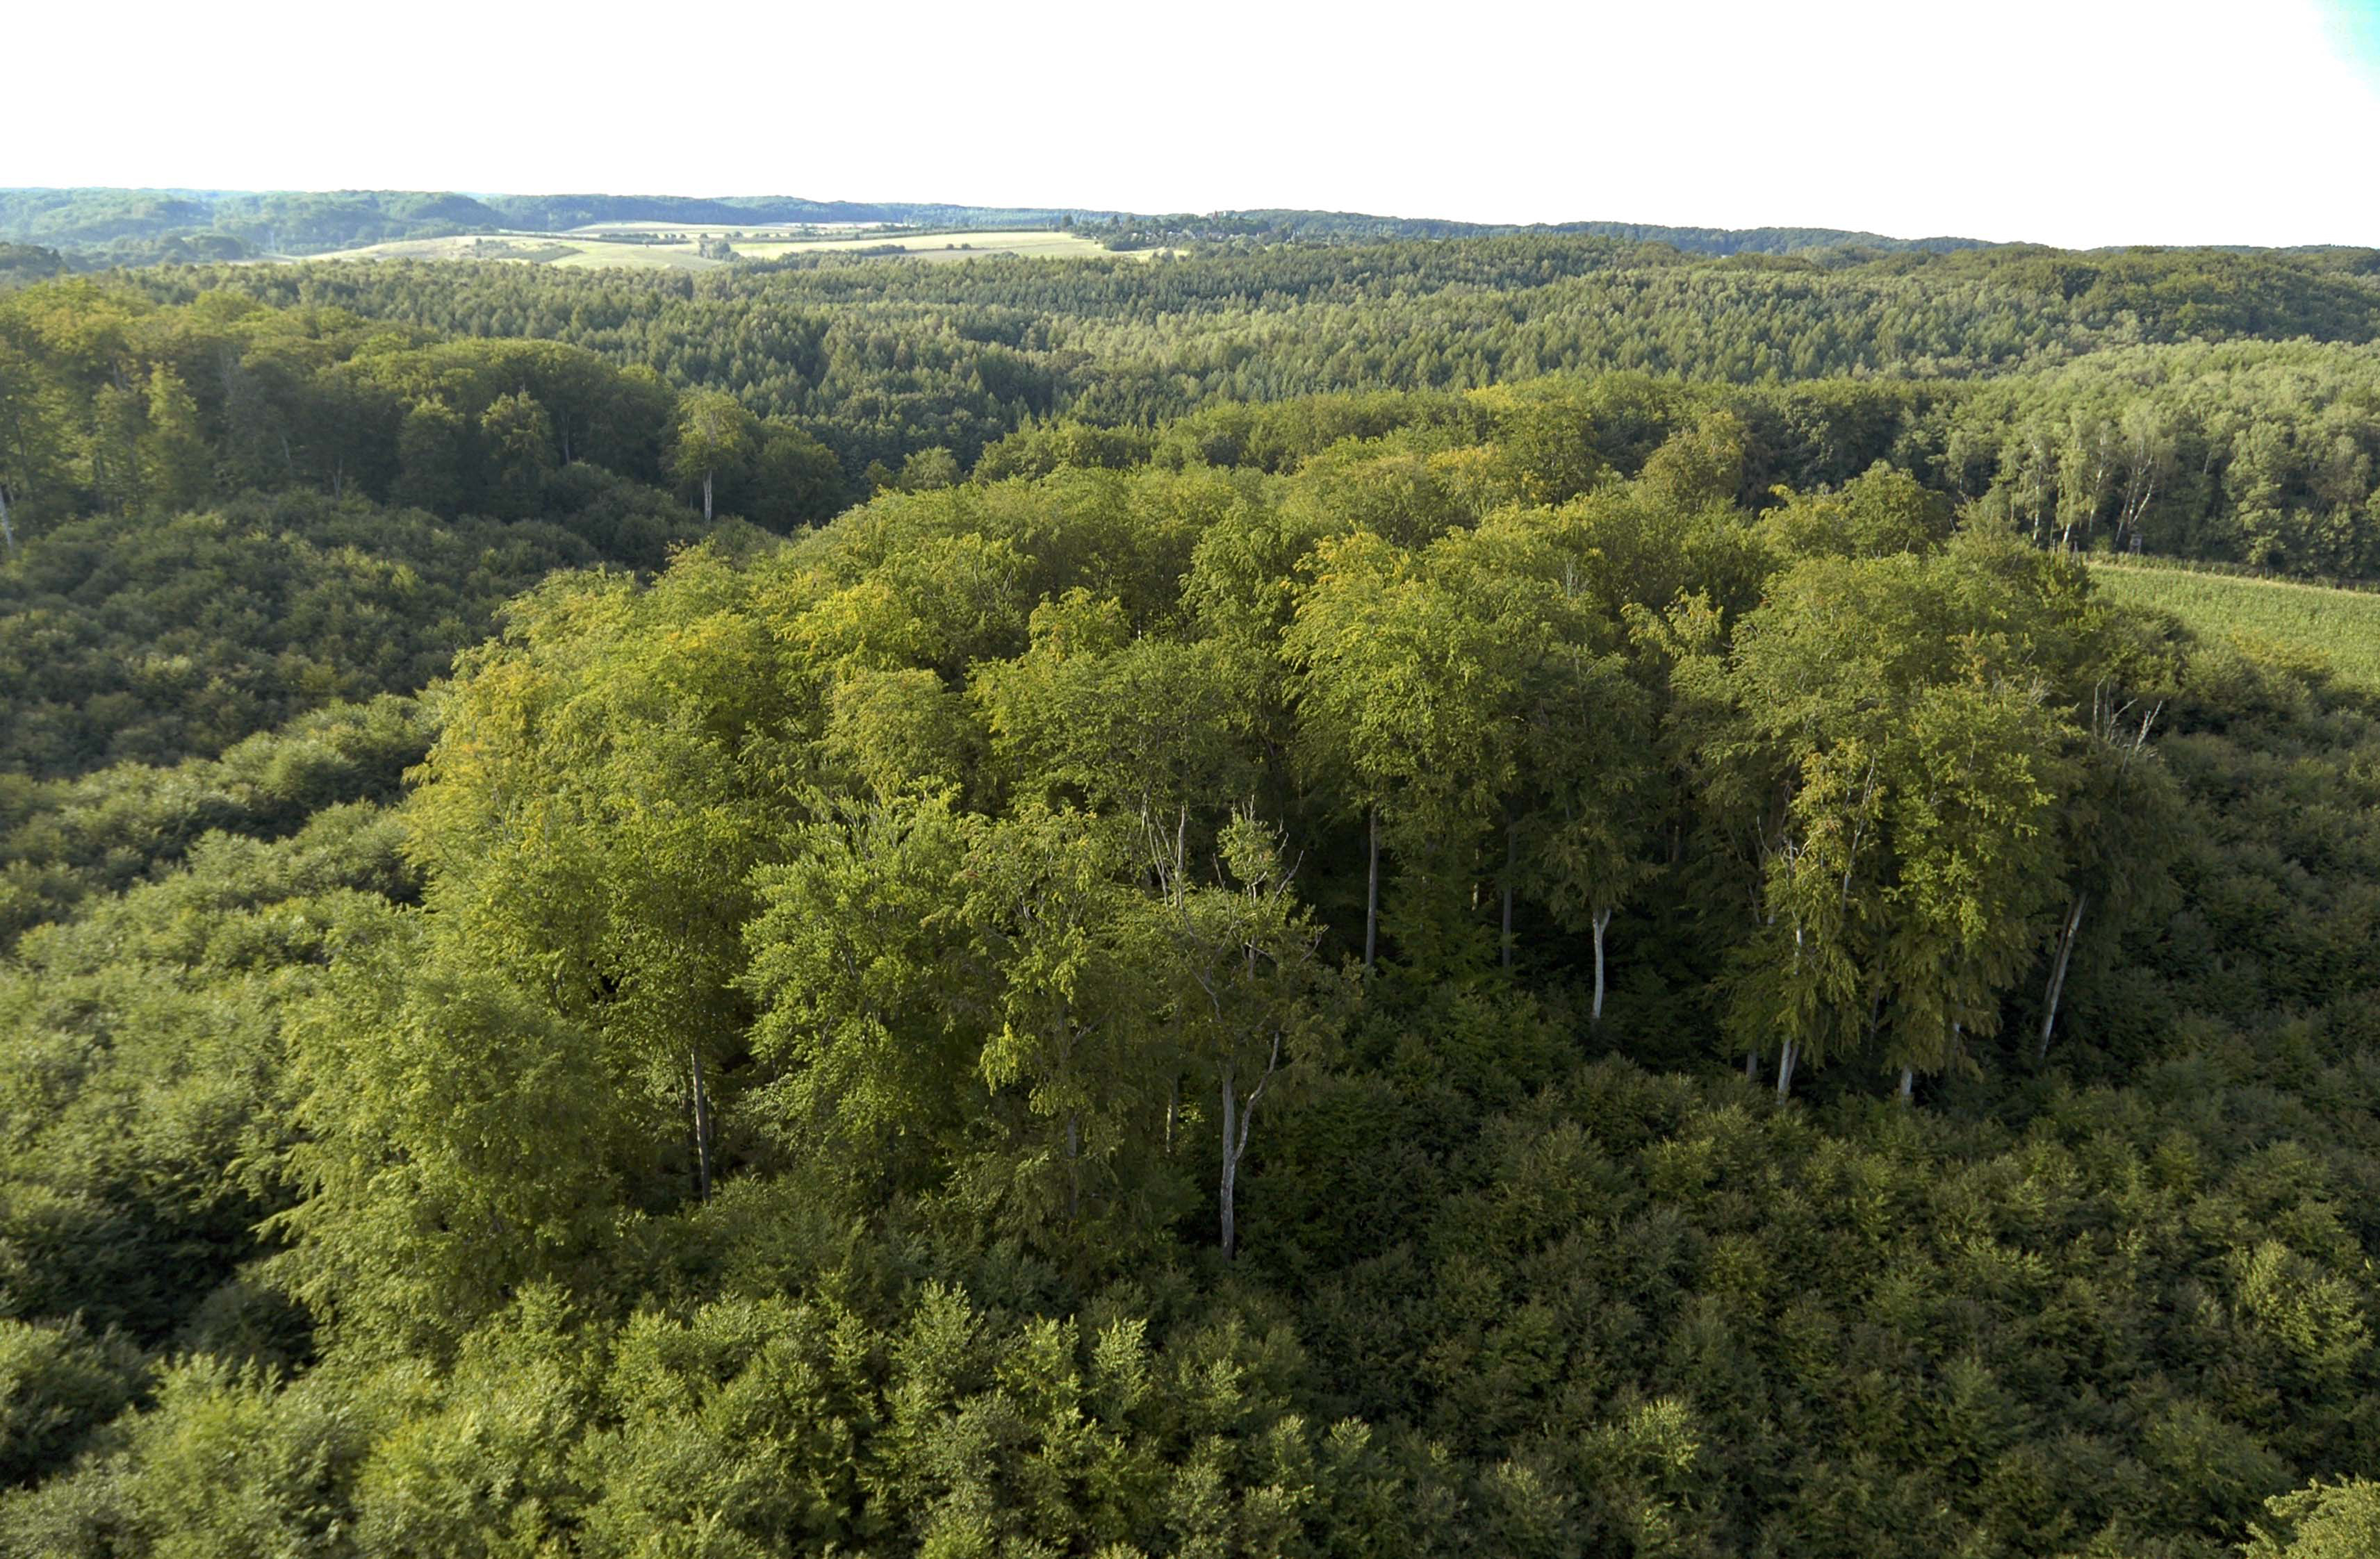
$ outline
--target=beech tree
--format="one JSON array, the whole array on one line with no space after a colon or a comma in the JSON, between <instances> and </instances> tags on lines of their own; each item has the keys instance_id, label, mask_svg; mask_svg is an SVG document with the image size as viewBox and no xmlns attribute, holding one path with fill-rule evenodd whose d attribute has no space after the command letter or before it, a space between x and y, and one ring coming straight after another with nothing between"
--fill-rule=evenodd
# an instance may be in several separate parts
<instances>
[{"instance_id":1,"label":"beech tree","mask_svg":"<svg viewBox=\"0 0 2380 1559\"><path fill-rule=\"evenodd\" d=\"M1166 1068L1149 1046L1150 995L1141 971L1149 949L1140 943L1135 894L1125 879L1133 842L1123 828L1085 814L1030 806L1013 816L976 829L963 870L964 910L975 953L990 972L992 993L978 1066L992 1091L1021 1086L1028 1117L1052 1135L1030 1134L1003 1156L996 1197L1024 1203L1033 1228L1055 1226L1070 1239L1080 1238L1087 1193L1103 1202L1130 1191L1134 1156L1148 1141ZM1128 1223L1111 1217L1110 1240L1133 1239Z\"/></svg>"},{"instance_id":2,"label":"beech tree","mask_svg":"<svg viewBox=\"0 0 2380 1559\"><path fill-rule=\"evenodd\" d=\"M1260 780L1249 713L1242 706L1220 646L1130 634L1123 605L1076 590L1034 610L1028 652L1011 660L979 663L969 691L1018 795L1072 800L1168 837L1186 823L1203 842Z\"/></svg>"},{"instance_id":3,"label":"beech tree","mask_svg":"<svg viewBox=\"0 0 2380 1559\"><path fill-rule=\"evenodd\" d=\"M1687 677L1735 711L1706 731L1705 757L1739 776L1724 794L1747 806L1765 790L1783 799L1752 837L1761 869L1760 924L1739 971L1735 1036L1754 1055L1775 1034L1782 1094L1797 1064L1882 1042L1907 1094L1917 1072L1953 1065L1962 1037L1996 1031L2001 997L2027 965L2062 870L2052 811L2072 781L2066 754L2073 730L2046 699L2074 634L2061 623L2074 605L2010 542L1984 536L1935 558L1904 552L1866 560L1816 557L1778 578L1769 603L1740 624L1723 671L1706 658Z\"/></svg>"},{"instance_id":4,"label":"beech tree","mask_svg":"<svg viewBox=\"0 0 2380 1559\"><path fill-rule=\"evenodd\" d=\"M493 399L480 419L480 442L487 454L492 477L488 493L499 512L510 517L525 517L534 513L556 466L553 425L542 404L525 392L515 392Z\"/></svg>"},{"instance_id":5,"label":"beech tree","mask_svg":"<svg viewBox=\"0 0 2380 1559\"><path fill-rule=\"evenodd\" d=\"M1196 882L1161 851L1149 863L1160 886L1169 999L1178 1008L1189 1058L1204 1071L1218 1094L1219 1240L1226 1258L1238 1253L1237 1195L1241 1169L1260 1106L1294 1084L1298 1074L1319 1065L1337 1029L1334 977L1318 958L1320 928L1294 895L1294 863L1283 859L1279 834L1245 814L1234 817L1219 837L1211 885Z\"/></svg>"},{"instance_id":6,"label":"beech tree","mask_svg":"<svg viewBox=\"0 0 2380 1559\"><path fill-rule=\"evenodd\" d=\"M833 1182L875 1199L920 1183L941 1165L953 1133L973 1110L981 1034L990 1013L979 979L968 979L962 958L968 940L958 897L968 847L962 821L940 797L900 795L871 803L832 802L799 835L787 861L762 868L754 878L760 907L744 931L750 961L739 980L759 1006L750 1043L772 1076L749 1106L771 1132Z\"/></svg>"},{"instance_id":7,"label":"beech tree","mask_svg":"<svg viewBox=\"0 0 2380 1559\"><path fill-rule=\"evenodd\" d=\"M1612 918L1655 874L1651 806L1655 768L1652 700L1617 655L1596 655L1582 647L1561 647L1547 658L1551 663L1531 689L1525 767L1528 810L1517 831L1528 840L1527 876L1563 928L1589 936L1594 961L1589 1022L1601 1022L1607 985L1606 935ZM1504 938L1508 963L1512 933L1508 899Z\"/></svg>"},{"instance_id":8,"label":"beech tree","mask_svg":"<svg viewBox=\"0 0 2380 1559\"><path fill-rule=\"evenodd\" d=\"M146 427L138 441L138 461L152 508L162 512L177 512L200 505L213 484L212 454L200 431L197 404L179 376L169 366L160 363L152 369L147 388Z\"/></svg>"},{"instance_id":9,"label":"beech tree","mask_svg":"<svg viewBox=\"0 0 2380 1559\"><path fill-rule=\"evenodd\" d=\"M1519 667L1503 633L1512 626L1469 611L1461 595L1431 576L1430 566L1452 561L1436 548L1427 562L1363 531L1318 549L1318 574L1284 639L1285 652L1304 674L1297 687L1299 759L1305 775L1352 802L1366 829L1365 971L1377 964L1380 919L1379 864L1383 844L1397 855L1409 914L1401 922L1410 955L1429 964L1447 955L1448 907L1470 878L1470 857L1512 785L1519 748L1515 687Z\"/></svg>"},{"instance_id":10,"label":"beech tree","mask_svg":"<svg viewBox=\"0 0 2380 1559\"><path fill-rule=\"evenodd\" d=\"M2101 945L2172 895L2168 870L2180 833L2179 799L2152 739L2164 708L2162 702L2123 697L2110 680L2102 677L2093 685L2087 720L2074 746L2075 782L2058 816L2058 846L2064 861L2065 899L2049 940L2034 1059L2046 1062L2078 947L2083 946L2085 928L2108 927Z\"/></svg>"},{"instance_id":11,"label":"beech tree","mask_svg":"<svg viewBox=\"0 0 2380 1559\"><path fill-rule=\"evenodd\" d=\"M704 521L713 520L714 482L721 471L737 466L751 452L754 418L733 396L716 392L699 392L682 397L677 409L670 454L670 468L679 483L700 489Z\"/></svg>"},{"instance_id":12,"label":"beech tree","mask_svg":"<svg viewBox=\"0 0 2380 1559\"><path fill-rule=\"evenodd\" d=\"M1883 897L1877 973L1887 993L1893 1032L1887 1062L1898 1065L1903 1098L1910 1096L1914 1076L1967 1065L1962 1040L1990 1038L1999 1028L2003 997L2034 960L2041 922L2056 899L2060 865L2052 815L2070 782L2059 732L2037 689L2001 683L1978 665L1966 679L1925 686L1904 707L1886 758L1884 840L1892 855L1894 880Z\"/></svg>"}]
</instances>

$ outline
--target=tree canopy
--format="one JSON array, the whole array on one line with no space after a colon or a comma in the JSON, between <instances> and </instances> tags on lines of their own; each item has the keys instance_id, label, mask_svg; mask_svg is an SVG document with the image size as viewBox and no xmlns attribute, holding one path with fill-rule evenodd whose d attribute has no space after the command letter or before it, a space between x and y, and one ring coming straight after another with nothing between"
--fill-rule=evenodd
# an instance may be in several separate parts
<instances>
[{"instance_id":1,"label":"tree canopy","mask_svg":"<svg viewBox=\"0 0 2380 1559\"><path fill-rule=\"evenodd\" d=\"M1547 1554L2263 1559L2363 1552L2378 1406L2380 694L2317 658L2111 599L2109 567L2217 517L2361 544L2365 345L2328 314L2364 284L2322 259L1985 254L1730 269L1544 236L1222 255L1122 272L761 272L679 296L615 277L338 275L346 304L254 302L287 279L42 284L0 298L0 417L15 536L0 571L7 758L0 791L0 1552L49 1555ZM1670 330L1691 296L1753 298L1854 367L1852 301L1972 295L1974 356L1954 373L1797 379L1430 372L1361 357L1392 327L1501 308L1498 353L1624 275ZM614 306L696 356L722 320L832 356L875 331L892 375L988 361L996 304L1044 402L990 388L978 440L823 377L781 404L754 365L639 362L599 323ZM1336 332L1238 357L1227 284L1298 276ZM1211 362L1111 417L1096 407L1136 357L1075 345L1074 285L1118 334ZM429 317L576 298L584 343L510 338L546 314ZM1983 377L1993 320L2045 333ZM834 284L872 300L771 313Z\"/></svg>"}]
</instances>

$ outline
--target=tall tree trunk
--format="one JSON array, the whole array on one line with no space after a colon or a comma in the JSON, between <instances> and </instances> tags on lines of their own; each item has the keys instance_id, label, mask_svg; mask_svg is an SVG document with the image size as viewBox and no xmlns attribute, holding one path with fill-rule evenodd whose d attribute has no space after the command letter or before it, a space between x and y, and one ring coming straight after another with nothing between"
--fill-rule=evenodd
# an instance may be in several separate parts
<instances>
[{"instance_id":1,"label":"tall tree trunk","mask_svg":"<svg viewBox=\"0 0 2380 1559\"><path fill-rule=\"evenodd\" d=\"M707 1202L710 1195L711 1177L710 1106L704 1068L698 1046L690 1045L691 1101L698 1173L698 1199Z\"/></svg>"},{"instance_id":2,"label":"tall tree trunk","mask_svg":"<svg viewBox=\"0 0 2380 1559\"><path fill-rule=\"evenodd\" d=\"M1238 1154L1235 1150L1239 1132L1238 1103L1235 1087L1235 1065L1227 1060L1221 1073L1221 1128L1222 1150L1220 1191L1220 1223L1222 1252L1227 1260L1234 1259L1236 1247L1235 1209L1235 1187Z\"/></svg>"},{"instance_id":3,"label":"tall tree trunk","mask_svg":"<svg viewBox=\"0 0 2380 1559\"><path fill-rule=\"evenodd\" d=\"M1220 1219L1223 1251L1226 1259L1235 1259L1237 1247L1235 1204L1237 1167L1244 1157L1256 1107L1280 1066L1282 1036L1277 1031L1272 1037L1270 1054L1257 1084L1244 1102L1236 1097L1236 1062L1226 1059L1222 1071L1223 1131L1220 1190Z\"/></svg>"},{"instance_id":4,"label":"tall tree trunk","mask_svg":"<svg viewBox=\"0 0 2380 1559\"><path fill-rule=\"evenodd\" d=\"M704 522L707 526L712 522L713 513L713 473L707 469L704 474L702 482L703 512Z\"/></svg>"},{"instance_id":5,"label":"tall tree trunk","mask_svg":"<svg viewBox=\"0 0 2380 1559\"><path fill-rule=\"evenodd\" d=\"M6 556L12 558L16 550L16 542L5 487L0 487L0 544L5 544Z\"/></svg>"},{"instance_id":6,"label":"tall tree trunk","mask_svg":"<svg viewBox=\"0 0 2380 1559\"><path fill-rule=\"evenodd\" d=\"M1501 887L1501 916L1500 963L1502 968L1511 969L1513 960L1514 874L1517 852L1516 825L1507 822L1507 856Z\"/></svg>"},{"instance_id":7,"label":"tall tree trunk","mask_svg":"<svg viewBox=\"0 0 2380 1559\"><path fill-rule=\"evenodd\" d=\"M1590 1026L1599 1026L1606 990L1606 955L1605 934L1613 911L1604 908L1596 912L1593 921L1594 987Z\"/></svg>"},{"instance_id":8,"label":"tall tree trunk","mask_svg":"<svg viewBox=\"0 0 2380 1559\"><path fill-rule=\"evenodd\" d=\"M1776 1089L1777 1097L1781 1102L1789 1096L1793 1074L1798 1057L1798 1044L1788 1038L1781 1049Z\"/></svg>"},{"instance_id":9,"label":"tall tree trunk","mask_svg":"<svg viewBox=\"0 0 2380 1559\"><path fill-rule=\"evenodd\" d=\"M1913 1099L1913 1069L1905 1065L1900 1073L1899 1088L1899 1100L1904 1106L1910 1105Z\"/></svg>"},{"instance_id":10,"label":"tall tree trunk","mask_svg":"<svg viewBox=\"0 0 2380 1559\"><path fill-rule=\"evenodd\" d=\"M1366 978L1372 973L1376 963L1378 895L1379 849L1378 811L1376 807L1369 812L1367 829L1367 884L1365 948L1363 970Z\"/></svg>"},{"instance_id":11,"label":"tall tree trunk","mask_svg":"<svg viewBox=\"0 0 2380 1559\"><path fill-rule=\"evenodd\" d=\"M1066 1220L1070 1225L1076 1220L1079 1207L1079 1132L1077 1113L1070 1111L1066 1118L1065 1140L1068 1180L1066 1210Z\"/></svg>"},{"instance_id":12,"label":"tall tree trunk","mask_svg":"<svg viewBox=\"0 0 2380 1559\"><path fill-rule=\"evenodd\" d=\"M1756 1048L1747 1050L1744 1065L1744 1075L1747 1082L1757 1082L1759 1074L1759 1054Z\"/></svg>"},{"instance_id":13,"label":"tall tree trunk","mask_svg":"<svg viewBox=\"0 0 2380 1559\"><path fill-rule=\"evenodd\" d=\"M2036 1050L2036 1065L2045 1062L2070 958L2087 900L2087 893L2078 892L2061 930L2046 996L2045 1011Z\"/></svg>"},{"instance_id":14,"label":"tall tree trunk","mask_svg":"<svg viewBox=\"0 0 2380 1559\"><path fill-rule=\"evenodd\" d=\"M1173 1150L1175 1134L1179 1118L1180 1078L1178 1072L1169 1083L1169 1096L1164 1117L1163 1143L1165 1155L1171 1157Z\"/></svg>"}]
</instances>

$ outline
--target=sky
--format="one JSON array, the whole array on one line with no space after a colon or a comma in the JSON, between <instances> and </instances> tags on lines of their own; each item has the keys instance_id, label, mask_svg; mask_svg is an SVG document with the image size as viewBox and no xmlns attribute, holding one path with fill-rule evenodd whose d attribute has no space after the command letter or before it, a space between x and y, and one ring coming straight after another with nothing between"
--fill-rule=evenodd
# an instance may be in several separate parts
<instances>
[{"instance_id":1,"label":"sky","mask_svg":"<svg viewBox=\"0 0 2380 1559\"><path fill-rule=\"evenodd\" d=\"M518 5L513 0L413 0L399 7L237 0L207 6L132 0L106 9L30 6L9 21L9 53L27 62L105 56L103 92L85 70L12 71L12 133L0 142L0 185L780 195L1167 211L1292 207L1511 223L1606 220L1707 226L1796 225L2056 243L2380 244L2371 160L2380 142L2380 0L1767 0L1375 3L1216 0L1195 6L915 0Z\"/></svg>"}]
</instances>

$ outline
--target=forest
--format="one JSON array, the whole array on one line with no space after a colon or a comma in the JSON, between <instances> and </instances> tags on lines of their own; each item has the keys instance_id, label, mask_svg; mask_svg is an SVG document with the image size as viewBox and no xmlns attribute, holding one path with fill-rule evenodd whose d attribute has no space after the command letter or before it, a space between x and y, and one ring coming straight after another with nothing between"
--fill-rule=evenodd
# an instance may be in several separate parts
<instances>
[{"instance_id":1,"label":"forest","mask_svg":"<svg viewBox=\"0 0 2380 1559\"><path fill-rule=\"evenodd\" d=\"M1676 1556L1680 1559L2341 1559L2380 1535L2380 690L2368 659L2262 632L2216 586L2151 598L2141 565L2380 580L2380 271L2364 251L1686 250L1622 235L1355 236L1128 260L799 261L691 277L492 264L167 268L30 280L0 296L0 1553L50 1556Z\"/></svg>"},{"instance_id":2,"label":"forest","mask_svg":"<svg viewBox=\"0 0 2380 1559\"><path fill-rule=\"evenodd\" d=\"M1916 250L1838 263L1749 252L1718 259L1609 238L1519 236L1345 247L1292 245L1143 263L908 265L789 260L700 277L431 263L150 271L133 284L164 307L227 306L232 296L454 338L533 338L581 346L617 365L735 397L754 416L789 419L833 450L856 486L945 450L966 470L1004 440L1084 437L1133 462L1161 424L1229 426L1245 405L1338 393L1438 395L1457 417L1466 392L1547 378L1646 381L1630 415L1668 427L1724 408L1747 425L1746 500L1762 502L1769 486L1838 484L1883 458L1946 494L2076 541L2336 578L2380 573L2371 551L2380 262L2371 252Z\"/></svg>"}]
</instances>

